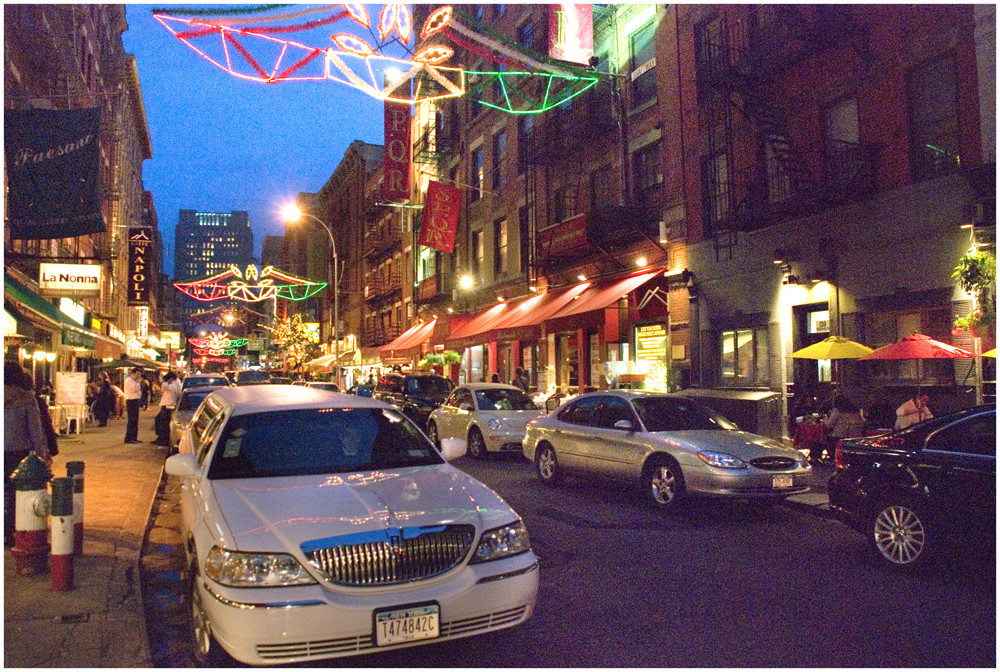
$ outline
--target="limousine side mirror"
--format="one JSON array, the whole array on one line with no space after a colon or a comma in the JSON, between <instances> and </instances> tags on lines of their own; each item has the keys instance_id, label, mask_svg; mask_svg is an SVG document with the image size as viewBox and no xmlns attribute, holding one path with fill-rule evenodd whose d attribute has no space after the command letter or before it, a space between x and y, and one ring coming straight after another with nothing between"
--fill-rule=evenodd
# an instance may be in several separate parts
<instances>
[{"instance_id":1,"label":"limousine side mirror","mask_svg":"<svg viewBox=\"0 0 1000 672\"><path fill-rule=\"evenodd\" d=\"M168 475L184 478L194 478L200 475L200 469L198 468L195 455L188 453L181 453L169 457L165 462L165 470Z\"/></svg>"}]
</instances>

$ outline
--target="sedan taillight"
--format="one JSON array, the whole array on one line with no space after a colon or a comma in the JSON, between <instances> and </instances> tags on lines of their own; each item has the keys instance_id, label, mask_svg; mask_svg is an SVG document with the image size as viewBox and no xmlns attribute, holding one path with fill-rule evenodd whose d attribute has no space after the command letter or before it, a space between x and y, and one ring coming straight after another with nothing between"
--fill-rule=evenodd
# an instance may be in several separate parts
<instances>
[{"instance_id":1,"label":"sedan taillight","mask_svg":"<svg viewBox=\"0 0 1000 672\"><path fill-rule=\"evenodd\" d=\"M846 463L843 456L842 444L842 440L837 442L835 450L835 469L842 469L847 467Z\"/></svg>"}]
</instances>

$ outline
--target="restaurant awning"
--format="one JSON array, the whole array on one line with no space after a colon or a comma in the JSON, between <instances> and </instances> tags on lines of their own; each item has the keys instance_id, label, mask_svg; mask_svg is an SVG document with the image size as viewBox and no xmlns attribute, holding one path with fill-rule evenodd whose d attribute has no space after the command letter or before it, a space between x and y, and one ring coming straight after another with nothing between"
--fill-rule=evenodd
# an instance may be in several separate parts
<instances>
[{"instance_id":1,"label":"restaurant awning","mask_svg":"<svg viewBox=\"0 0 1000 672\"><path fill-rule=\"evenodd\" d=\"M65 324L57 307L6 273L4 277L4 286L5 298L11 301L19 308L35 315L40 318L51 327L61 327Z\"/></svg>"},{"instance_id":2,"label":"restaurant awning","mask_svg":"<svg viewBox=\"0 0 1000 672\"><path fill-rule=\"evenodd\" d=\"M663 268L645 272L628 277L598 282L589 287L579 298L548 318L546 326L547 331L554 332L563 331L571 327L572 321L563 319L569 317L607 308L626 295L663 273Z\"/></svg>"},{"instance_id":3,"label":"restaurant awning","mask_svg":"<svg viewBox=\"0 0 1000 672\"><path fill-rule=\"evenodd\" d=\"M419 354L422 346L431 336L437 322L436 318L426 322L421 322L412 326L391 342L380 348L380 355L383 361L398 360L407 360Z\"/></svg>"}]
</instances>

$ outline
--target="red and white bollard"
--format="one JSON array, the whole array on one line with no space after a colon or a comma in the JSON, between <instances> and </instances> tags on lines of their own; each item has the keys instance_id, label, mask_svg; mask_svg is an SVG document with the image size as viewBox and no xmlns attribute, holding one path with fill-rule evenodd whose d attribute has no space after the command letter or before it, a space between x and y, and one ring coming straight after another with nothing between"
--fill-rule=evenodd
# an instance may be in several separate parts
<instances>
[{"instance_id":1,"label":"red and white bollard","mask_svg":"<svg viewBox=\"0 0 1000 672\"><path fill-rule=\"evenodd\" d=\"M83 556L83 533L84 519L83 515L84 499L84 471L85 463L81 461L71 461L66 463L67 469L67 476L73 480L73 494L72 498L73 514L73 525L74 555Z\"/></svg>"},{"instance_id":2,"label":"red and white bollard","mask_svg":"<svg viewBox=\"0 0 1000 672\"><path fill-rule=\"evenodd\" d=\"M73 494L73 478L55 478L51 482L51 513L52 517L51 534L51 589L57 591L72 590L74 580L73 565L74 553Z\"/></svg>"},{"instance_id":3,"label":"red and white bollard","mask_svg":"<svg viewBox=\"0 0 1000 672\"><path fill-rule=\"evenodd\" d=\"M14 547L10 550L14 558L16 571L21 574L41 573L45 571L48 557L48 530L47 519L50 503L47 486L51 478L51 470L36 454L30 453L18 466L12 475L11 482L15 490L16 497Z\"/></svg>"}]
</instances>

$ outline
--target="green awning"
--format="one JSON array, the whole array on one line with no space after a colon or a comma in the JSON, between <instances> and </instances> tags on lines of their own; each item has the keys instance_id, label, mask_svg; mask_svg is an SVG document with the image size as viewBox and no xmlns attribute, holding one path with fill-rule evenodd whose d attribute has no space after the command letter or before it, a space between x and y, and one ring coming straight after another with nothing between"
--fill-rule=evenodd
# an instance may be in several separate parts
<instances>
[{"instance_id":1,"label":"green awning","mask_svg":"<svg viewBox=\"0 0 1000 672\"><path fill-rule=\"evenodd\" d=\"M6 273L4 277L4 285L5 297L19 305L20 307L29 309L58 326L64 326L65 323L57 307Z\"/></svg>"}]
</instances>

